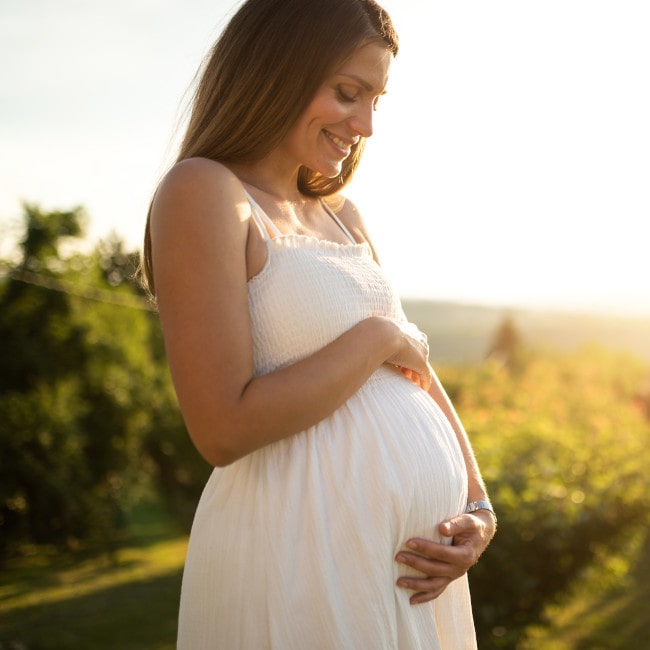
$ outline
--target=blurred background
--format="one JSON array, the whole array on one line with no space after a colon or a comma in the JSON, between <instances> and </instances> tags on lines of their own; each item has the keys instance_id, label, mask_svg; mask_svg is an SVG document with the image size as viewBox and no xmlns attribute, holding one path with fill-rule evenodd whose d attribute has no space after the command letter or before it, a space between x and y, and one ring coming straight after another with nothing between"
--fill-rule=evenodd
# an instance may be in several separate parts
<instances>
[{"instance_id":1,"label":"blurred background","mask_svg":"<svg viewBox=\"0 0 650 650\"><path fill-rule=\"evenodd\" d=\"M407 314L430 336L432 360L457 407L474 444L500 518L499 535L471 574L479 647L552 650L650 647L650 625L647 620L649 548L645 469L650 461L650 297L644 223L650 214L650 85L650 7L643 2L443 3L431 0L384 1L400 33L401 45L361 168L348 193L364 213L383 263L403 297ZM210 470L191 447L178 412L166 365L156 315L134 278L148 203L158 180L172 160L195 70L238 3L221 0L92 3L3 0L0 8L0 438L0 648L173 648L182 560L193 509Z\"/></svg>"},{"instance_id":2,"label":"blurred background","mask_svg":"<svg viewBox=\"0 0 650 650\"><path fill-rule=\"evenodd\" d=\"M649 40L650 7L642 0L617 3L581 0L522 3L517 1L445 3L432 0L389 0L385 3L401 35L401 46L363 163L350 194L363 210L385 265L404 296L480 303L650 314L650 293L647 289L646 240L640 233L649 213L650 133ZM0 9L0 69L3 81L0 91L0 207L4 240L11 241L11 224L19 223L22 199L53 209L82 204L92 217L87 234L93 240L115 230L131 248L140 246L148 202L161 174L170 163L193 75L237 4L234 0L138 1L100 3L3 0Z\"/></svg>"}]
</instances>

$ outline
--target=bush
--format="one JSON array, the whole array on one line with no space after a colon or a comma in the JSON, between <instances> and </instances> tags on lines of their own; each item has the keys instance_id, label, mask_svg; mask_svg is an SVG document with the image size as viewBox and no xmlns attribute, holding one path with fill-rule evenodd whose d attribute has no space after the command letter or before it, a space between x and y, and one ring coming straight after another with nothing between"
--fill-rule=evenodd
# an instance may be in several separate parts
<instances>
[{"instance_id":1,"label":"bush","mask_svg":"<svg viewBox=\"0 0 650 650\"><path fill-rule=\"evenodd\" d=\"M447 368L441 373L471 438L499 517L499 531L490 548L470 575L480 647L515 648L527 625L538 620L545 606L556 599L594 558L605 551L615 554L620 539L648 521L644 494L645 468L650 460L650 426L638 404L638 389L648 371L638 361L588 347L578 353L562 356L531 354L521 356L516 370L490 360L478 368Z\"/></svg>"}]
</instances>

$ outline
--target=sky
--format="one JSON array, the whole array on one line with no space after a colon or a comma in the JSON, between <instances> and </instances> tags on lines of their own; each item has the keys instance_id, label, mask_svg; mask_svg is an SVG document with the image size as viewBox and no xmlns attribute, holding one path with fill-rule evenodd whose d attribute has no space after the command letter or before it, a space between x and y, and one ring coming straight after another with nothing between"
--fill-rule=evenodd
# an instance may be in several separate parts
<instances>
[{"instance_id":1,"label":"sky","mask_svg":"<svg viewBox=\"0 0 650 650\"><path fill-rule=\"evenodd\" d=\"M400 52L393 65L387 94L381 101L362 164L347 194L362 211L382 263L402 296L507 307L600 312L650 316L650 120L650 4L645 0L528 0L488 1L388 0L384 2L400 35ZM89 215L88 242L116 233L132 248L140 247L150 195L172 159L180 120L195 70L238 4L235 0L113 0L107 3L78 0L0 0L0 254L5 254L19 231L22 200L53 210L83 205Z\"/></svg>"}]
</instances>

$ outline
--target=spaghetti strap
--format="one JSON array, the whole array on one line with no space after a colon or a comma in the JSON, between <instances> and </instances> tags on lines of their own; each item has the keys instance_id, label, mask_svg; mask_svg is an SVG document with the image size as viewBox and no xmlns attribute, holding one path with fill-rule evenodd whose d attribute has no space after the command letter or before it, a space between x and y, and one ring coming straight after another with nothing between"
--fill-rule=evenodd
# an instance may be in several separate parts
<instances>
[{"instance_id":1,"label":"spaghetti strap","mask_svg":"<svg viewBox=\"0 0 650 650\"><path fill-rule=\"evenodd\" d=\"M252 208L252 215L256 222L262 230L265 239L267 240L283 236L282 233L259 205L248 192L244 189L246 195ZM326 211L337 224L353 245L358 243L338 216L327 204L322 198L321 203Z\"/></svg>"},{"instance_id":2,"label":"spaghetti strap","mask_svg":"<svg viewBox=\"0 0 650 650\"><path fill-rule=\"evenodd\" d=\"M283 236L281 232L264 211L248 192L244 190L252 209L252 215L256 222L260 227L266 241L279 236Z\"/></svg>"},{"instance_id":3,"label":"spaghetti strap","mask_svg":"<svg viewBox=\"0 0 650 650\"><path fill-rule=\"evenodd\" d=\"M330 208L325 201L321 197L321 203L327 212L334 220L338 225L347 237L350 239L351 243L356 244L358 243L344 224L335 212Z\"/></svg>"}]
</instances>

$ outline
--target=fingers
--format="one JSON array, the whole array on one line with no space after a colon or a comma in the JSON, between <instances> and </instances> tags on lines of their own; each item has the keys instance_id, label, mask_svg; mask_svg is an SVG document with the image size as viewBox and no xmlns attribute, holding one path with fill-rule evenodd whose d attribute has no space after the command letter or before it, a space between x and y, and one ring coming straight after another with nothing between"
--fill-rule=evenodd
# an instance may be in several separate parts
<instances>
[{"instance_id":1,"label":"fingers","mask_svg":"<svg viewBox=\"0 0 650 650\"><path fill-rule=\"evenodd\" d=\"M477 530L479 526L475 519L464 514L443 522L439 526L439 532L446 537L454 537L466 533L470 533Z\"/></svg>"},{"instance_id":2,"label":"fingers","mask_svg":"<svg viewBox=\"0 0 650 650\"><path fill-rule=\"evenodd\" d=\"M408 550L400 550L396 557L396 561L422 574L418 576L400 576L396 582L399 587L413 591L410 600L410 604L421 604L437 598L452 581L465 574L476 562L489 543L494 533L495 525L490 512L481 513L463 514L441 523L438 528L441 535L453 540L451 546L422 538L412 538L405 543Z\"/></svg>"},{"instance_id":3,"label":"fingers","mask_svg":"<svg viewBox=\"0 0 650 650\"><path fill-rule=\"evenodd\" d=\"M442 594L451 581L451 579L445 577L433 578L411 578L405 577L399 579L397 583L400 587L414 591L409 600L411 604L422 604L433 600Z\"/></svg>"},{"instance_id":4,"label":"fingers","mask_svg":"<svg viewBox=\"0 0 650 650\"><path fill-rule=\"evenodd\" d=\"M496 525L492 514L487 511L477 511L470 514L464 514L449 520L440 524L439 529L440 534L449 537L453 537L453 546L464 546L469 547L472 551L476 562L494 536L496 529Z\"/></svg>"},{"instance_id":5,"label":"fingers","mask_svg":"<svg viewBox=\"0 0 650 650\"><path fill-rule=\"evenodd\" d=\"M443 576L454 579L464 574L473 565L473 554L469 548L461 546L457 547L440 544L430 541L417 539L418 547L417 553L402 551L397 555L396 560L430 577Z\"/></svg>"},{"instance_id":6,"label":"fingers","mask_svg":"<svg viewBox=\"0 0 650 650\"><path fill-rule=\"evenodd\" d=\"M419 571L425 575L419 576L406 575L398 577L397 586L414 592L409 600L412 605L428 602L438 597L457 576L449 574L452 565L432 561L414 554L400 553L395 560L401 563Z\"/></svg>"},{"instance_id":7,"label":"fingers","mask_svg":"<svg viewBox=\"0 0 650 650\"><path fill-rule=\"evenodd\" d=\"M421 604L437 598L452 581L465 574L474 562L474 554L473 549L470 545L451 546L420 538L415 538L407 541L407 546L412 551L404 550L399 552L396 557L396 561L422 574L421 576L400 576L397 581L398 586L415 592L410 598L410 604Z\"/></svg>"},{"instance_id":8,"label":"fingers","mask_svg":"<svg viewBox=\"0 0 650 650\"><path fill-rule=\"evenodd\" d=\"M427 364L425 372L420 375L420 386L423 390L428 391L431 386L432 382L432 375L430 366Z\"/></svg>"},{"instance_id":9,"label":"fingers","mask_svg":"<svg viewBox=\"0 0 650 650\"><path fill-rule=\"evenodd\" d=\"M403 375L425 391L428 391L432 382L432 377L428 366L421 374L412 369L401 366L397 366L400 371Z\"/></svg>"}]
</instances>

